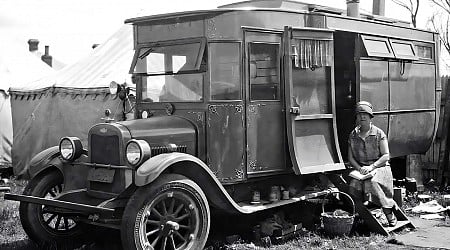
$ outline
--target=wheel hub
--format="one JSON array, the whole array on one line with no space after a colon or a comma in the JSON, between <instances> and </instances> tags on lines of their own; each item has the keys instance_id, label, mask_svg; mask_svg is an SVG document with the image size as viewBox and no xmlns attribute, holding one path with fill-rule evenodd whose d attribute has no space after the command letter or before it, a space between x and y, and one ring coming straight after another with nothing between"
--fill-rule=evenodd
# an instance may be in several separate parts
<instances>
[{"instance_id":1,"label":"wheel hub","mask_svg":"<svg viewBox=\"0 0 450 250\"><path fill-rule=\"evenodd\" d=\"M142 232L140 233L141 241L143 246L148 245L155 249L190 249L193 240L196 238L197 228L199 224L200 211L194 201L191 197L181 192L169 192L156 197L153 201L147 204L144 208L142 220L140 223Z\"/></svg>"},{"instance_id":2,"label":"wheel hub","mask_svg":"<svg viewBox=\"0 0 450 250\"><path fill-rule=\"evenodd\" d=\"M172 230L179 230L180 226L177 222L172 221L168 221L165 223L166 227L168 227Z\"/></svg>"},{"instance_id":3,"label":"wheel hub","mask_svg":"<svg viewBox=\"0 0 450 250\"><path fill-rule=\"evenodd\" d=\"M167 221L163 224L161 224L162 235L167 236L169 236L173 234L174 232L179 230L180 229L180 225L176 222L172 221L168 220L170 221Z\"/></svg>"}]
</instances>

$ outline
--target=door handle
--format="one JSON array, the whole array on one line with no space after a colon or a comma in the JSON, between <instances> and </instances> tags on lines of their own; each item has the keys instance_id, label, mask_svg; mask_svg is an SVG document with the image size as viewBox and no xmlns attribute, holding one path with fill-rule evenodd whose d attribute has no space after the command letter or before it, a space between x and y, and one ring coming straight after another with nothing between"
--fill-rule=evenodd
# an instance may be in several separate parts
<instances>
[{"instance_id":1,"label":"door handle","mask_svg":"<svg viewBox=\"0 0 450 250\"><path fill-rule=\"evenodd\" d=\"M289 111L290 113L298 115L300 114L300 108L298 107L291 107Z\"/></svg>"}]
</instances>

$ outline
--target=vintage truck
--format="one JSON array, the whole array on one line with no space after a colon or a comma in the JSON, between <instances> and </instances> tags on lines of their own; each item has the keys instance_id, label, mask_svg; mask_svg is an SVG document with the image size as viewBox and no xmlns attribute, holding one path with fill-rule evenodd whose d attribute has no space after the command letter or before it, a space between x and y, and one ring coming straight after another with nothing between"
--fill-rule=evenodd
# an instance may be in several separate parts
<instances>
[{"instance_id":1,"label":"vintage truck","mask_svg":"<svg viewBox=\"0 0 450 250\"><path fill-rule=\"evenodd\" d=\"M441 88L438 71L439 49L438 33L411 28L408 24L377 15L347 16L344 11L327 7L290 1L273 1L259 0L231 4L211 10L165 14L127 19L126 23L133 25L135 54L129 70L136 88L135 120L101 123L91 127L86 145L67 131L68 136L61 139L60 144L36 155L30 165L31 179L23 194L6 194L5 198L20 201L20 216L23 227L30 238L41 246L56 244L80 244L89 227L96 226L120 229L123 249L203 249L208 238L212 208L228 214L247 214L283 206L325 194L326 190L305 190L316 176L345 169L348 134L355 125L354 104L363 99L374 105L374 123L388 134L391 157L425 152L433 141L437 128ZM279 197L272 187L282 187L288 191L287 197Z\"/></svg>"}]
</instances>

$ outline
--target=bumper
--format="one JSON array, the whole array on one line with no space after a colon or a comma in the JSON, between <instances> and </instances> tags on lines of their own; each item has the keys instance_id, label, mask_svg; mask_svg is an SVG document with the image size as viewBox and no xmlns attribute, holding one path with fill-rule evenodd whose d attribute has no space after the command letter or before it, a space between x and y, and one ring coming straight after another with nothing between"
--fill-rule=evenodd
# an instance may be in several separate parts
<instances>
[{"instance_id":1,"label":"bumper","mask_svg":"<svg viewBox=\"0 0 450 250\"><path fill-rule=\"evenodd\" d=\"M68 210L76 212L82 214L90 215L91 214L98 214L103 216L101 217L112 217L115 210L114 209L77 203L70 202L66 201L54 200L49 199L30 196L22 195L15 194L5 193L4 197L6 201L7 200L13 200L23 202L38 204L53 207L57 209Z\"/></svg>"}]
</instances>

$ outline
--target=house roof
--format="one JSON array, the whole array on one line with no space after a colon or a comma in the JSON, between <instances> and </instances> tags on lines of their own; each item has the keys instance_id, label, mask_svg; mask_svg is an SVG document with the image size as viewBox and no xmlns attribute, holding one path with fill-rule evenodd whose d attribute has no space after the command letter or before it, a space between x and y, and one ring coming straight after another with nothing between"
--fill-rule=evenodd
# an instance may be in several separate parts
<instances>
[{"instance_id":1,"label":"house roof","mask_svg":"<svg viewBox=\"0 0 450 250\"><path fill-rule=\"evenodd\" d=\"M52 65L51 67L56 70L60 70L66 66L67 65L53 56L52 57ZM42 55L44 55L45 54L41 52L36 50L36 51L29 52L33 54L38 58L41 59Z\"/></svg>"},{"instance_id":2,"label":"house roof","mask_svg":"<svg viewBox=\"0 0 450 250\"><path fill-rule=\"evenodd\" d=\"M125 81L130 82L129 68L133 57L133 41L132 26L128 25L124 25L104 43L94 49L91 54L77 62L64 68L49 76L22 86L16 86L10 90L17 92L27 92L52 87L62 88L81 89L108 88L111 81L115 81L121 83Z\"/></svg>"},{"instance_id":3,"label":"house roof","mask_svg":"<svg viewBox=\"0 0 450 250\"><path fill-rule=\"evenodd\" d=\"M13 42L0 48L0 90L7 91L10 87L21 86L26 86L30 82L51 74L54 73L54 69L50 67L44 62L39 59L30 52L15 45Z\"/></svg>"}]
</instances>

